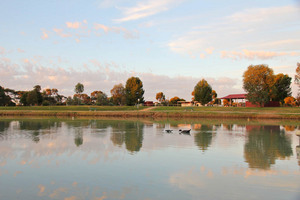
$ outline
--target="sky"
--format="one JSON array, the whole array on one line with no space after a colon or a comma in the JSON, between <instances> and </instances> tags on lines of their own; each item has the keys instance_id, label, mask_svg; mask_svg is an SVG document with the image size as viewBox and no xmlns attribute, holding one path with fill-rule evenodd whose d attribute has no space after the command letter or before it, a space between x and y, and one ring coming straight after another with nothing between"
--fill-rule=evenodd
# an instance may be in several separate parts
<instances>
[{"instance_id":1,"label":"sky","mask_svg":"<svg viewBox=\"0 0 300 200\"><path fill-rule=\"evenodd\" d=\"M202 79L206 79L220 97L230 94L244 93L242 80L243 74L249 65L267 64L273 69L275 74L282 73L287 74L294 79L297 62L300 62L300 0L253 0L249 1L229 0L91 0L53 0L49 1L29 0L11 0L9 1L0 1L0 83L2 87L18 90L30 90L36 85L41 85L42 89L51 88L57 88L60 94L67 96L73 95L75 85L79 82L83 84L85 88L84 93L90 95L91 91L100 90L110 95L110 91L114 85L121 83L125 85L127 79L133 76L138 77L142 80L145 91L145 100L155 100L156 93L163 92L168 99L177 96L191 101L191 93L195 85ZM292 83L293 96L297 95L297 87Z\"/></svg>"}]
</instances>

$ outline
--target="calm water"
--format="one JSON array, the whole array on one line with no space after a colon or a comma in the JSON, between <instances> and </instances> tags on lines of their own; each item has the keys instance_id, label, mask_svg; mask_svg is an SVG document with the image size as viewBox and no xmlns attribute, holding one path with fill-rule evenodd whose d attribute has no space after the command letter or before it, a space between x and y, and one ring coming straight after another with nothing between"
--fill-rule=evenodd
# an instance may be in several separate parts
<instances>
[{"instance_id":1,"label":"calm water","mask_svg":"<svg viewBox=\"0 0 300 200\"><path fill-rule=\"evenodd\" d=\"M294 134L299 130L299 126L269 125L250 122L223 123L219 122L213 123L208 121L152 122L109 120L28 119L12 120L0 118L0 199L6 200L63 199L68 200L89 199L93 200L116 199L140 200L160 199L164 200L169 199L199 199L203 200L222 199L257 199L300 200L300 177L299 138ZM192 129L190 135L179 134L178 129ZM174 133L165 133L164 129L172 129Z\"/></svg>"}]
</instances>

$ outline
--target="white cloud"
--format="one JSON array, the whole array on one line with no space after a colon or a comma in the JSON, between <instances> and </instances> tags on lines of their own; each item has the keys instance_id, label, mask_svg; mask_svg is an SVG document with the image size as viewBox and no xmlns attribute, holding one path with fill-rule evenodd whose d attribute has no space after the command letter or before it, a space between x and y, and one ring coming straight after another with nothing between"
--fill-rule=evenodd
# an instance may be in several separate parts
<instances>
[{"instance_id":1,"label":"white cloud","mask_svg":"<svg viewBox=\"0 0 300 200\"><path fill-rule=\"evenodd\" d=\"M139 1L134 7L126 8L122 9L124 17L119 19L114 20L120 22L135 20L143 18L154 15L161 12L166 11L178 4L184 1L185 0L146 0L148 1L142 0L144 1Z\"/></svg>"},{"instance_id":2,"label":"white cloud","mask_svg":"<svg viewBox=\"0 0 300 200\"><path fill-rule=\"evenodd\" d=\"M5 48L0 46L0 54L2 54L2 55L6 53L6 52Z\"/></svg>"},{"instance_id":3,"label":"white cloud","mask_svg":"<svg viewBox=\"0 0 300 200\"><path fill-rule=\"evenodd\" d=\"M295 56L299 55L299 48L297 48L300 44L299 36L300 30L300 24L299 20L300 14L300 10L298 7L288 6L283 7L261 8L251 9L247 9L217 20L213 23L199 27L195 27L185 34L174 39L168 43L169 48L173 51L180 54L197 55L205 55L213 53L210 48L214 47L214 53L219 53L223 51L223 57L229 57L235 59L239 58L248 59L268 59L283 56Z\"/></svg>"},{"instance_id":4,"label":"white cloud","mask_svg":"<svg viewBox=\"0 0 300 200\"><path fill-rule=\"evenodd\" d=\"M139 32L136 30L131 31L127 29L122 27L118 27L112 26L113 27L106 26L102 24L94 23L94 29L98 30L101 29L106 33L107 33L111 32L116 33L118 34L123 33L124 38L127 39L132 39L139 38Z\"/></svg>"},{"instance_id":5,"label":"white cloud","mask_svg":"<svg viewBox=\"0 0 300 200\"><path fill-rule=\"evenodd\" d=\"M63 29L59 29L55 28L52 30L59 35L59 36L64 38L68 37L72 37L73 36L69 33L65 33L64 34Z\"/></svg>"}]
</instances>

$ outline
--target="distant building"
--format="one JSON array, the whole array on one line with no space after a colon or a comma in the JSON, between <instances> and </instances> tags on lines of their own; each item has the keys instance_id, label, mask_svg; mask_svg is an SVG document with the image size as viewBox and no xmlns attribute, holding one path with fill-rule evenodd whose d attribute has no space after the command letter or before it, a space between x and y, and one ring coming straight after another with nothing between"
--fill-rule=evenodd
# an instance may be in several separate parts
<instances>
[{"instance_id":1,"label":"distant building","mask_svg":"<svg viewBox=\"0 0 300 200\"><path fill-rule=\"evenodd\" d=\"M239 107L262 107L258 104L253 104L245 99L247 94L231 94L221 98L219 99L227 99L229 100L229 104L232 105L234 104ZM279 107L280 105L280 103L276 101L272 101L267 103L263 105L261 106L263 107Z\"/></svg>"},{"instance_id":2,"label":"distant building","mask_svg":"<svg viewBox=\"0 0 300 200\"><path fill-rule=\"evenodd\" d=\"M154 105L153 101L145 101L144 104L144 106L154 106Z\"/></svg>"}]
</instances>

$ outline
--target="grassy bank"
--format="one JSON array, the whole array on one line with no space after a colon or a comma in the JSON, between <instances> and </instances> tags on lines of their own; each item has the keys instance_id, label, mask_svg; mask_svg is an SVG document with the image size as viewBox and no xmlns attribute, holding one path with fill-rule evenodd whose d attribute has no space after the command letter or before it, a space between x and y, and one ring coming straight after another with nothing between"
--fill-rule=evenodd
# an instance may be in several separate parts
<instances>
[{"instance_id":1,"label":"grassy bank","mask_svg":"<svg viewBox=\"0 0 300 200\"><path fill-rule=\"evenodd\" d=\"M109 117L132 118L132 117L139 118L195 118L241 118L248 119L246 118L257 119L291 119L300 120L300 107L261 108L228 107L187 107L189 108L181 107L154 107L149 110L144 107L124 106L29 106L27 107L0 107L0 116L50 116L57 117L61 116L72 117Z\"/></svg>"}]
</instances>

